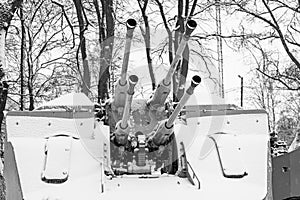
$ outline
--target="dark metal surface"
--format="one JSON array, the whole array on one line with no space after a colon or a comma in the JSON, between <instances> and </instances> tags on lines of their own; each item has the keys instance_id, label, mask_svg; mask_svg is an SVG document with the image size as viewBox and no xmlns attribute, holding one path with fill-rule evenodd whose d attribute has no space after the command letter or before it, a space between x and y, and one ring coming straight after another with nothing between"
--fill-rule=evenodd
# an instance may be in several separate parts
<instances>
[{"instance_id":1,"label":"dark metal surface","mask_svg":"<svg viewBox=\"0 0 300 200\"><path fill-rule=\"evenodd\" d=\"M300 149L281 155L272 159L273 171L272 176L273 192L273 196L274 200L293 199L300 199Z\"/></svg>"}]
</instances>

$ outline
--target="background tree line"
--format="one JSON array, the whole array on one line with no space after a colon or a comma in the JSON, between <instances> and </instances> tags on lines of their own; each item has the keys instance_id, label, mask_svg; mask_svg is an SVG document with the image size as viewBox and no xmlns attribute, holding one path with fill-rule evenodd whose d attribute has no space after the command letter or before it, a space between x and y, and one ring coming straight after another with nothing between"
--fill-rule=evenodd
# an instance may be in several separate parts
<instances>
[{"instance_id":1,"label":"background tree line","mask_svg":"<svg viewBox=\"0 0 300 200\"><path fill-rule=\"evenodd\" d=\"M183 33L186 21L194 16L194 12L201 6L195 1L181 0L177 2L167 1L152 1L148 0L124 1L113 0L109 1L100 0L72 1L44 0L42 1L24 1L18 6L14 16L10 21L10 25L5 34L5 48L7 64L5 68L7 79L11 86L9 97L19 104L20 110L33 110L35 106L46 100L56 97L72 90L81 91L97 101L108 99L112 93L113 83L112 70L118 69L123 49L121 39L124 38L126 18L130 16L138 19L141 32L136 34L135 42L144 42L146 59L152 84L152 91L158 85L153 67L153 60L157 59L164 51L168 52L168 64L172 61ZM173 80L174 100L178 100L182 94L182 90L188 70L190 49L187 45L182 62L178 64ZM151 34L158 27L165 29L167 36L166 44L152 48ZM196 48L200 48L199 38L192 39L198 42ZM134 5L131 10L129 5ZM151 20L153 18L159 21Z\"/></svg>"},{"instance_id":2,"label":"background tree line","mask_svg":"<svg viewBox=\"0 0 300 200\"><path fill-rule=\"evenodd\" d=\"M215 72L209 66L210 61L216 65L217 58L216 51L216 38L222 38L223 42L235 51L243 52L249 63L255 71L252 76L256 86L249 89L258 95L249 100L257 106L269 110L271 126L273 130L277 121L275 105L282 101L281 91L294 91L284 93L295 97L299 87L299 41L299 2L286 0L255 1L257 0L213 1L181 0L177 1L145 0L128 1L111 0L107 1L101 0L70 1L66 0L20 1L12 0L1 3L1 9L3 13L1 41L1 66L5 69L8 82L11 88L9 98L17 102L20 110L27 109L32 110L36 104L72 90L81 91L98 101L109 98L113 89L114 78L112 74L112 70L118 69L123 46L115 38L124 38L124 23L127 17L132 16L138 19L142 37L136 36L136 41L144 42L147 61L153 90L157 84L153 62L160 57L163 52L168 54L168 62L171 62L181 39L186 20L192 18L198 21L199 29L192 39L197 49L191 49L187 46L184 53L184 58L177 68L173 78L173 99L178 100L183 93L182 89L187 75L190 55L201 57L207 68L200 70L216 85L220 84ZM216 26L211 24L216 21L216 6L221 6L221 15L223 19L234 19L234 25L224 22L222 26L232 28L218 35ZM160 47L152 47L152 34L158 27L165 29L167 38ZM280 96L279 100L275 100L276 92ZM7 62L4 63L4 51L6 55ZM12 12L4 13L13 8Z\"/></svg>"}]
</instances>

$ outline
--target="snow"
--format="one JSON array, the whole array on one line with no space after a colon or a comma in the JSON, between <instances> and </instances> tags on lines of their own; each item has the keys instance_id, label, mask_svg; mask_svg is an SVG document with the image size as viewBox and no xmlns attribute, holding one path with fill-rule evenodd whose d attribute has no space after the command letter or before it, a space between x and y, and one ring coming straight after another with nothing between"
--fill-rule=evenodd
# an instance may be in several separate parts
<instances>
[{"instance_id":1,"label":"snow","mask_svg":"<svg viewBox=\"0 0 300 200\"><path fill-rule=\"evenodd\" d=\"M45 161L44 168L42 174L42 178L48 181L52 181L56 180L63 181L67 180L69 173L69 169L70 159L72 148L72 140L74 139L68 136L55 136L53 137L49 137L45 145Z\"/></svg>"},{"instance_id":2,"label":"snow","mask_svg":"<svg viewBox=\"0 0 300 200\"><path fill-rule=\"evenodd\" d=\"M243 159L241 155L241 148L239 144L238 137L237 135L232 134L228 133L224 134L225 133L222 133L218 134L214 134L209 137L213 138L216 144L218 151L220 162L224 175L229 176L241 176L243 177L247 171L244 165L244 163Z\"/></svg>"},{"instance_id":3,"label":"snow","mask_svg":"<svg viewBox=\"0 0 300 200\"><path fill-rule=\"evenodd\" d=\"M30 200L39 200L45 198L55 198L67 200L85 199L94 200L98 199L111 200L120 198L124 199L131 199L133 194L140 197L144 200L167 197L174 199L180 199L188 197L197 197L205 199L262 199L266 192L266 157L268 135L263 133L262 127L264 116L262 114L241 117L233 116L226 116L225 123L222 127L232 131L238 134L240 145L243 151L241 153L246 159L245 164L249 175L241 179L229 179L224 177L221 170L216 150L214 148L208 153L204 157L200 155L206 140L209 139L204 133L205 128L204 123L209 127L208 118L201 118L200 121L201 126L196 126L194 132L196 133L191 141L188 141L186 136L191 133L193 126L180 127L176 125L175 130L186 134L178 136L177 142L184 141L186 144L187 157L200 180L201 184L201 189L199 190L185 179L179 178L175 176L163 176L159 178L139 178L132 176L124 176L119 178L107 179L104 182L105 193L100 193L101 175L101 167L100 163L103 157L100 153L103 148L101 141L108 139L102 136L108 128L101 128L102 124L97 122L93 137L82 137L78 139L71 138L72 142L72 150L69 165L70 166L68 179L65 183L57 184L52 184L46 183L41 180L41 174L43 170L45 155L45 147L48 138L31 136L25 137L26 133L32 130L24 130L24 137L10 137L9 139L15 147L16 158L20 174L21 183L24 193L24 198ZM253 127L252 130L240 131L244 129L240 120L248 119L249 125ZM229 122L231 127L223 127ZM209 129L209 133L213 133L215 129ZM152 195L147 195L150 190ZM58 156L57 162L61 161ZM64 141L60 144L64 145ZM253 149L254 144L256 148Z\"/></svg>"},{"instance_id":4,"label":"snow","mask_svg":"<svg viewBox=\"0 0 300 200\"><path fill-rule=\"evenodd\" d=\"M93 134L94 130L94 120L92 117L88 118L66 118L44 117L18 116L10 116L8 113L7 120L7 129L8 137L49 137L49 135L58 134L63 132L63 133L67 132L72 134L75 136L83 138L91 138Z\"/></svg>"},{"instance_id":5,"label":"snow","mask_svg":"<svg viewBox=\"0 0 300 200\"><path fill-rule=\"evenodd\" d=\"M168 198L174 200L195 197L202 199L250 199L263 199L267 192L267 159L268 143L267 118L265 113L260 114L220 116L210 117L212 116L187 119L187 126L177 123L174 127L177 143L184 142L188 160L200 181L201 186L200 191L186 179L170 175L157 178L139 178L135 176L125 176L102 180L102 166L105 161L104 156L109 157L109 153L105 154L104 148L109 151L109 127L94 121L93 117L79 118L61 118L33 116L13 116L8 114L7 119L8 140L14 147L24 199L29 200L54 199L73 200L81 199L96 200L101 199L105 200L128 199L138 197L144 200ZM217 132L228 132L234 134L238 139L241 150L240 154L244 159L245 170L249 173L246 177L238 179L225 178L222 173L220 162L214 143L208 136ZM53 177L68 168L68 180L59 184L53 184L44 182L41 175L45 169L45 159L51 170L49 174ZM47 105L59 105L80 106L80 102L70 102L75 95L67 95L59 101L55 100ZM227 166L231 166L229 161L237 161L228 154L222 154L226 156ZM231 140L221 140L226 146L230 145ZM52 159L46 159L45 146ZM70 148L70 154L64 154L65 148ZM101 193L101 185L104 181L104 193ZM86 105L92 105L85 101ZM247 127L244 126L247 121Z\"/></svg>"},{"instance_id":6,"label":"snow","mask_svg":"<svg viewBox=\"0 0 300 200\"><path fill-rule=\"evenodd\" d=\"M174 126L176 134L177 143L184 142L187 158L201 182L201 188L198 197L204 197L204 199L263 199L267 192L268 182L267 183L268 149L269 136L268 135L267 116L265 113L248 115L250 114L231 115L208 117L193 118L187 120L187 126L183 125L179 123ZM218 132L222 132L234 134L238 141L238 145L241 149L241 154L243 166L237 170L230 165L230 162L234 163L238 161L234 155L226 155L226 164L234 173L239 172L244 168L249 175L242 178L225 178L223 175L219 157L214 142L208 137ZM234 141L226 141L221 138L219 142L234 145Z\"/></svg>"},{"instance_id":7,"label":"snow","mask_svg":"<svg viewBox=\"0 0 300 200\"><path fill-rule=\"evenodd\" d=\"M93 103L85 94L81 93L69 93L65 95L63 95L51 101L45 103L36 109L37 110L39 110L43 108L44 107L48 107L67 106L79 106L88 107L86 106L93 107L94 105Z\"/></svg>"},{"instance_id":8,"label":"snow","mask_svg":"<svg viewBox=\"0 0 300 200\"><path fill-rule=\"evenodd\" d=\"M69 200L80 199L87 199L94 200L99 199L100 195L99 191L100 173L99 162L94 159L84 148L80 140L72 139L72 152L70 160L70 168L68 180L64 183L58 184L52 184L46 183L41 180L41 174L43 170L44 156L44 150L46 139L24 138L15 138L11 140L15 148L16 156L24 198L28 200L40 200L47 197Z\"/></svg>"}]
</instances>

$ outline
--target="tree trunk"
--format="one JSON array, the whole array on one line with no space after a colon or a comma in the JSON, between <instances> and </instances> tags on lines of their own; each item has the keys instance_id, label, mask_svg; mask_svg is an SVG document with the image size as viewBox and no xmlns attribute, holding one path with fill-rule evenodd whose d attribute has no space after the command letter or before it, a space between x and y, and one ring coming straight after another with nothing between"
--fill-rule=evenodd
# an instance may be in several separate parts
<instances>
[{"instance_id":1,"label":"tree trunk","mask_svg":"<svg viewBox=\"0 0 300 200\"><path fill-rule=\"evenodd\" d=\"M104 12L101 13L98 0L93 0L93 2L96 12L98 24L99 32L99 38L98 40L99 44L103 44L102 43L104 40L106 36L104 26ZM101 68L100 68L98 80L98 97L97 102L100 103L100 100L104 98L102 97L107 95L104 94L109 92L101 86L102 84L101 79L102 75ZM100 61L100 67L104 65L103 58L104 58L104 54L103 53L105 48L103 48L103 45L101 45ZM107 84L106 87L104 88L107 88ZM102 10L104 10L103 8Z\"/></svg>"},{"instance_id":2,"label":"tree trunk","mask_svg":"<svg viewBox=\"0 0 300 200\"><path fill-rule=\"evenodd\" d=\"M8 84L4 81L0 83L0 123L1 121L0 126L0 131L2 131L2 121L4 116L3 112L5 109L7 97L8 91Z\"/></svg>"},{"instance_id":3,"label":"tree trunk","mask_svg":"<svg viewBox=\"0 0 300 200\"><path fill-rule=\"evenodd\" d=\"M24 77L25 59L25 53L26 35L24 22L23 9L21 6L20 11L21 29L21 47L20 64L20 110L23 111L24 109Z\"/></svg>"},{"instance_id":4,"label":"tree trunk","mask_svg":"<svg viewBox=\"0 0 300 200\"><path fill-rule=\"evenodd\" d=\"M184 32L184 27L183 8L183 0L179 0L178 3L178 18L176 23L175 34L174 46L175 54L177 50L183 34ZM179 99L177 95L179 83L180 75L179 71L180 73L182 63L182 59L180 62L178 62L177 66L172 78L173 82L172 89L173 87L173 101L178 103Z\"/></svg>"},{"instance_id":5,"label":"tree trunk","mask_svg":"<svg viewBox=\"0 0 300 200\"><path fill-rule=\"evenodd\" d=\"M6 67L5 51L5 39L6 31L5 29L1 29L0 27L0 68L5 69Z\"/></svg>"},{"instance_id":6,"label":"tree trunk","mask_svg":"<svg viewBox=\"0 0 300 200\"><path fill-rule=\"evenodd\" d=\"M32 49L33 43L32 38L30 34L30 32L29 30L27 31L28 35L28 51L27 62L28 72L27 85L29 96L29 111L32 111L34 108L34 103L33 86L33 70L32 53Z\"/></svg>"},{"instance_id":7,"label":"tree trunk","mask_svg":"<svg viewBox=\"0 0 300 200\"><path fill-rule=\"evenodd\" d=\"M84 94L88 96L89 95L91 82L89 66L87 57L86 48L86 40L84 34L84 33L86 29L83 16L83 9L84 9L80 0L73 0L75 5L79 27L80 35L79 33L80 45L79 43L80 47L81 56L83 67L83 82L82 91Z\"/></svg>"},{"instance_id":8,"label":"tree trunk","mask_svg":"<svg viewBox=\"0 0 300 200\"><path fill-rule=\"evenodd\" d=\"M155 76L153 70L152 60L151 55L151 51L150 34L150 29L148 17L146 13L147 6L148 4L148 0L144 1L144 5L141 4L141 0L138 0L138 1L142 15L144 21L145 27L145 32L141 27L142 34L145 42L146 48L146 52L148 67L151 80L152 84L152 90L155 90L156 86Z\"/></svg>"},{"instance_id":9,"label":"tree trunk","mask_svg":"<svg viewBox=\"0 0 300 200\"><path fill-rule=\"evenodd\" d=\"M102 9L103 15L101 16L105 16L106 30L106 36L101 43L100 64L100 68L98 86L98 101L103 100L105 100L109 98L109 92L108 92L110 77L110 70L112 59L112 54L114 42L114 33L115 23L113 15L113 0L102 0ZM102 18L102 19L104 23L104 19ZM102 28L101 26L100 29ZM100 32L101 34L101 29Z\"/></svg>"},{"instance_id":10,"label":"tree trunk","mask_svg":"<svg viewBox=\"0 0 300 200\"><path fill-rule=\"evenodd\" d=\"M155 0L155 1L157 4L159 8L160 13L163 21L163 23L168 35L168 51L169 63L171 64L173 60L173 42L172 33L168 25L168 22L165 15L162 3L158 0Z\"/></svg>"},{"instance_id":11,"label":"tree trunk","mask_svg":"<svg viewBox=\"0 0 300 200\"><path fill-rule=\"evenodd\" d=\"M28 82L27 84L29 96L29 111L32 111L34 108L34 101L33 88L32 79L33 81L32 68L33 66L29 64L28 67Z\"/></svg>"},{"instance_id":12,"label":"tree trunk","mask_svg":"<svg viewBox=\"0 0 300 200\"><path fill-rule=\"evenodd\" d=\"M21 5L22 1L23 0L9 0L5 1L1 1L0 4L0 68L4 68L6 67L5 60L5 39L6 33L13 15L17 8Z\"/></svg>"},{"instance_id":13,"label":"tree trunk","mask_svg":"<svg viewBox=\"0 0 300 200\"><path fill-rule=\"evenodd\" d=\"M156 86L155 76L154 74L152 62L151 53L150 42L150 38L145 40L146 46L146 50L147 60L149 72L151 80L152 86L152 90L155 90ZM147 32L146 30L146 34L148 34Z\"/></svg>"},{"instance_id":14,"label":"tree trunk","mask_svg":"<svg viewBox=\"0 0 300 200\"><path fill-rule=\"evenodd\" d=\"M109 68L110 64L110 60L106 58L110 57L109 56L109 49L108 51L109 46L107 41L105 41L101 43L100 64L100 68L98 84L98 102L100 102L100 100L105 100L109 98L109 94L108 90L109 88L110 70ZM110 40L109 38L108 40Z\"/></svg>"},{"instance_id":15,"label":"tree trunk","mask_svg":"<svg viewBox=\"0 0 300 200\"><path fill-rule=\"evenodd\" d=\"M105 36L104 21L104 20L103 12L101 17L101 13L99 5L98 0L93 0L93 2L96 12L98 24L99 32L99 43L100 45L103 40L104 40Z\"/></svg>"},{"instance_id":16,"label":"tree trunk","mask_svg":"<svg viewBox=\"0 0 300 200\"><path fill-rule=\"evenodd\" d=\"M4 74L2 69L6 69L5 48L5 38L7 30L14 13L22 1L20 0L11 0L7 1L1 1L0 4L0 81L4 76ZM6 104L7 92L8 85L4 82L3 83L3 87L0 98L0 137L3 138L3 134L1 130L1 128L3 117L3 111L5 107ZM0 177L0 199L5 199L5 181L3 176L2 175L2 170L1 168ZM1 158L0 162L2 162Z\"/></svg>"},{"instance_id":17,"label":"tree trunk","mask_svg":"<svg viewBox=\"0 0 300 200\"><path fill-rule=\"evenodd\" d=\"M178 78L178 86L175 91L176 91L176 97L178 101L180 100L184 93L185 89L186 80L188 72L189 66L189 56L190 52L188 44L187 44L183 53L183 56L182 61L178 70L179 75L177 76ZM189 11L189 1L187 0L185 2L185 17L187 20L191 19L191 15L192 17L197 3L197 0L194 0L190 14L188 13ZM178 24L180 27L179 26L179 31L181 34L180 38L184 32L184 20L181 16L177 19L179 20Z\"/></svg>"},{"instance_id":18,"label":"tree trunk","mask_svg":"<svg viewBox=\"0 0 300 200\"><path fill-rule=\"evenodd\" d=\"M177 97L179 101L182 97L184 93L185 89L185 85L188 72L189 64L189 57L190 51L188 45L187 45L183 53L183 58L180 72L179 79L177 94Z\"/></svg>"},{"instance_id":19,"label":"tree trunk","mask_svg":"<svg viewBox=\"0 0 300 200\"><path fill-rule=\"evenodd\" d=\"M3 174L3 165L2 160L4 157L4 146L6 138L5 135L6 135L5 132L2 131L2 122L4 118L4 114L3 112L5 109L7 97L8 89L8 84L4 81L0 83L0 137L1 147L0 152L1 150L0 167L0 199L5 199L5 192L6 188L5 184L5 180L2 174ZM1 74L3 74L2 68L0 71ZM1 76L0 80L1 80L3 76Z\"/></svg>"},{"instance_id":20,"label":"tree trunk","mask_svg":"<svg viewBox=\"0 0 300 200\"><path fill-rule=\"evenodd\" d=\"M2 175L3 169L3 165L2 160L4 157L3 146L4 148L4 139L5 135L2 131L1 129L2 121L4 116L3 111L5 107L6 100L7 94L7 89L6 92L6 96L4 92L2 83L0 83L0 127L0 143L1 141L0 148L1 153L0 164L0 199L4 198L5 200L5 186L4 179ZM6 30L4 29L0 29L0 75L0 82L4 75L4 74L2 69L5 68L5 38Z\"/></svg>"}]
</instances>

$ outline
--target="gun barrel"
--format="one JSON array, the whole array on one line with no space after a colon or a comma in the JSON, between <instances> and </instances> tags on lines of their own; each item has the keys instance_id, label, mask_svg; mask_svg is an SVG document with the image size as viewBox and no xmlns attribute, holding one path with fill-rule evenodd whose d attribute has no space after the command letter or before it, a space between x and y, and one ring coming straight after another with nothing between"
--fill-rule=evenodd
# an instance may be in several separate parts
<instances>
[{"instance_id":1,"label":"gun barrel","mask_svg":"<svg viewBox=\"0 0 300 200\"><path fill-rule=\"evenodd\" d=\"M154 95L153 96L149 102L150 107L155 107L155 105L159 105L162 106L170 92L170 90L171 80L174 73L177 65L187 44L191 34L195 29L197 25L197 23L193 20L189 20L186 25L185 33L181 41L177 50L174 58L172 62L169 70L166 76L159 85L155 91Z\"/></svg>"},{"instance_id":2,"label":"gun barrel","mask_svg":"<svg viewBox=\"0 0 300 200\"><path fill-rule=\"evenodd\" d=\"M173 123L175 120L178 114L185 104L189 98L193 93L196 86L200 84L201 80L201 78L197 75L192 78L191 84L184 95L181 99L177 106L170 117L169 118L169 119L161 121L157 129L153 135L151 136L149 140L153 142L156 146L159 146L165 144L168 139L173 132Z\"/></svg>"},{"instance_id":3,"label":"gun barrel","mask_svg":"<svg viewBox=\"0 0 300 200\"><path fill-rule=\"evenodd\" d=\"M119 108L123 108L125 104L127 94L126 94L128 89L127 78L127 74L129 57L131 45L132 38L133 36L133 32L135 28L137 23L134 19L128 19L126 23L127 30L126 35L125 49L123 61L121 71L121 75L120 79L116 82L115 91L115 92L112 104L113 106L113 110L117 111L118 109ZM118 112L118 116L114 116L119 120L120 120L122 115Z\"/></svg>"},{"instance_id":4,"label":"gun barrel","mask_svg":"<svg viewBox=\"0 0 300 200\"><path fill-rule=\"evenodd\" d=\"M163 81L165 85L169 85L171 81L172 76L176 68L177 64L181 58L183 52L187 44L191 34L195 29L197 25L196 21L192 20L189 20L186 25L185 33L179 45L174 58L171 64L171 66L164 80Z\"/></svg>"},{"instance_id":5,"label":"gun barrel","mask_svg":"<svg viewBox=\"0 0 300 200\"><path fill-rule=\"evenodd\" d=\"M132 19L128 19L126 23L127 30L126 37L125 48L123 60L121 74L121 76L120 81L119 79L121 85L125 85L126 83L126 78L128 67L129 58L131 46L131 44L133 36L133 32L137 24L136 20Z\"/></svg>"},{"instance_id":6,"label":"gun barrel","mask_svg":"<svg viewBox=\"0 0 300 200\"><path fill-rule=\"evenodd\" d=\"M129 78L129 88L128 88L126 100L124 110L123 115L120 126L122 129L126 129L128 125L128 122L130 114L130 110L133 97L134 92L134 88L138 81L138 77L135 75L131 75Z\"/></svg>"},{"instance_id":7,"label":"gun barrel","mask_svg":"<svg viewBox=\"0 0 300 200\"><path fill-rule=\"evenodd\" d=\"M172 127L172 125L179 113L190 97L193 94L195 87L199 85L201 81L201 77L197 75L194 75L192 79L191 84L183 96L173 112L166 123L165 126L168 128Z\"/></svg>"}]
</instances>

